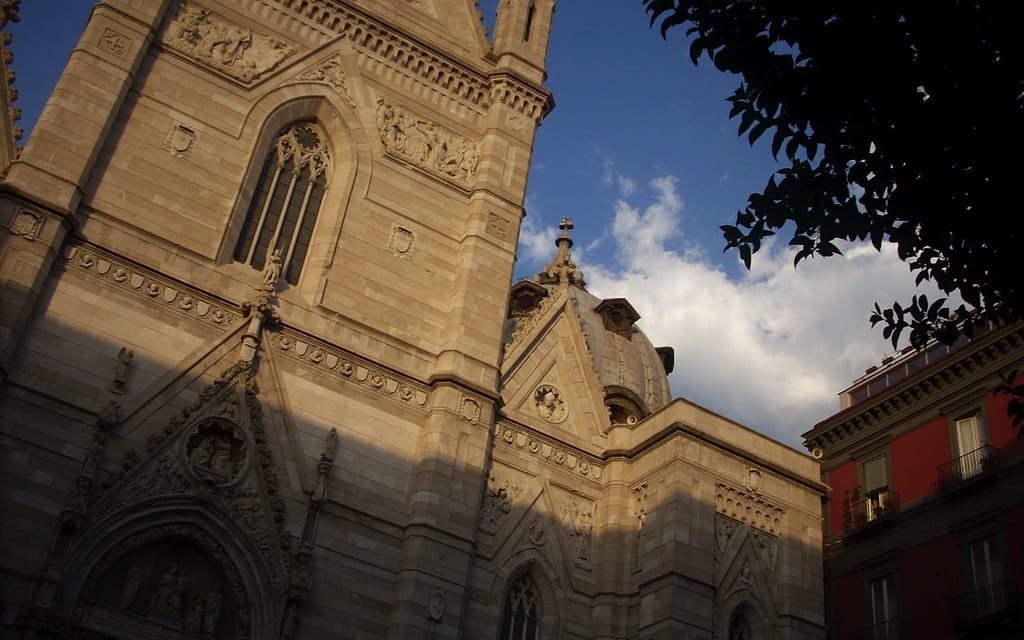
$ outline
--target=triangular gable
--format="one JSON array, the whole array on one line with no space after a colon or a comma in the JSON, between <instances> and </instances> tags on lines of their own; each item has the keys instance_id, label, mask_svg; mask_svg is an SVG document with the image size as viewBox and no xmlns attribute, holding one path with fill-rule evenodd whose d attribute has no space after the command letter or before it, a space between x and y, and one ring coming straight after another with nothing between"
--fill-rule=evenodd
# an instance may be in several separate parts
<instances>
[{"instance_id":1,"label":"triangular gable","mask_svg":"<svg viewBox=\"0 0 1024 640\"><path fill-rule=\"evenodd\" d=\"M532 323L527 333L510 353L502 372L502 395L507 415L513 419L555 436L566 436L588 443L603 436L609 427L608 415L603 403L603 393L596 378L579 324L563 297L541 311L541 317Z\"/></svg>"}]
</instances>

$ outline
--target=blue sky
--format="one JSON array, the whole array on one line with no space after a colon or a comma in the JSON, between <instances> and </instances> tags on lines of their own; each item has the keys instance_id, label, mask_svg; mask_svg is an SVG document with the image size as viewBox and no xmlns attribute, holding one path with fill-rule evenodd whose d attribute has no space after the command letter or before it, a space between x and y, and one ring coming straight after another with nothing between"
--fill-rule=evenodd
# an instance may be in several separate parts
<instances>
[{"instance_id":1,"label":"blue sky","mask_svg":"<svg viewBox=\"0 0 1024 640\"><path fill-rule=\"evenodd\" d=\"M596 296L629 298L643 317L639 323L655 343L676 349L676 372L670 377L673 392L799 448L799 434L837 410L836 395L891 349L868 324L868 310L876 299L884 304L910 296L913 278L892 250L876 253L866 247L848 247L844 257L806 262L794 271L789 248L770 245L757 255L749 273L732 253L723 254L719 225L730 223L750 193L761 189L776 166L765 138L752 148L736 135L736 122L728 120L728 97L739 79L719 72L706 61L694 68L680 29L666 42L650 27L639 0L561 0L556 12L548 60L548 83L558 105L538 130L516 277L530 277L552 256L558 220L565 215L575 219L576 258ZM22 22L11 27L23 128L30 131L90 11L87 0L30 0L22 4ZM480 7L490 12L498 0L483 0Z\"/></svg>"}]
</instances>

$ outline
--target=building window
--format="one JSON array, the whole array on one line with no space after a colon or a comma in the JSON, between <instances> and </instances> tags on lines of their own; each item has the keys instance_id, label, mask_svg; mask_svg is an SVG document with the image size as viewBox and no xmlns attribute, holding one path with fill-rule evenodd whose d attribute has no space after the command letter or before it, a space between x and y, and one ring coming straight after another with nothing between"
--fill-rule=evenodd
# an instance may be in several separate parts
<instances>
[{"instance_id":1,"label":"building window","mask_svg":"<svg viewBox=\"0 0 1024 640\"><path fill-rule=\"evenodd\" d=\"M307 254L317 216L325 191L330 164L324 136L316 124L305 122L291 125L279 134L263 165L254 195L248 209L234 253L235 260L249 265L261 271L274 250L281 250L283 279L292 285L297 283Z\"/></svg>"},{"instance_id":2,"label":"building window","mask_svg":"<svg viewBox=\"0 0 1024 640\"><path fill-rule=\"evenodd\" d=\"M864 479L865 515L868 522L873 521L888 511L891 505L891 496L889 490L888 464L886 455L881 455L866 462L863 467Z\"/></svg>"},{"instance_id":3,"label":"building window","mask_svg":"<svg viewBox=\"0 0 1024 640\"><path fill-rule=\"evenodd\" d=\"M988 457L987 452L984 424L980 412L955 420L954 427L956 457L953 470L958 480L962 480L976 476L981 472Z\"/></svg>"},{"instance_id":4,"label":"building window","mask_svg":"<svg viewBox=\"0 0 1024 640\"><path fill-rule=\"evenodd\" d=\"M888 574L869 581L870 633L865 636L875 640L890 640L898 637L898 627L895 603L894 580L893 574Z\"/></svg>"},{"instance_id":5,"label":"building window","mask_svg":"<svg viewBox=\"0 0 1024 640\"><path fill-rule=\"evenodd\" d=\"M1007 592L1003 580L1003 566L1000 560L995 537L987 537L968 543L968 591L966 604L968 619L975 620L997 613L1005 609L1008 604Z\"/></svg>"},{"instance_id":6,"label":"building window","mask_svg":"<svg viewBox=\"0 0 1024 640\"><path fill-rule=\"evenodd\" d=\"M509 591L503 615L500 636L500 640L536 640L539 636L539 597L535 586L529 575L525 574L514 582Z\"/></svg>"}]
</instances>

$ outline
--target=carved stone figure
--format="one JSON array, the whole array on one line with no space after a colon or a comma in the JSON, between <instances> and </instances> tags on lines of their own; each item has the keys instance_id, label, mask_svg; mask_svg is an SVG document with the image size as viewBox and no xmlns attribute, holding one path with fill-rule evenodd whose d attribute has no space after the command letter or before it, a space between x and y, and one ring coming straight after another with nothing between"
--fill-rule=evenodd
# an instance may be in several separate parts
<instances>
[{"instance_id":1,"label":"carved stone figure","mask_svg":"<svg viewBox=\"0 0 1024 640\"><path fill-rule=\"evenodd\" d=\"M583 568L590 568L592 521L592 505L582 506L574 502L563 506L563 522L574 548L574 564Z\"/></svg>"},{"instance_id":2,"label":"carved stone figure","mask_svg":"<svg viewBox=\"0 0 1024 640\"><path fill-rule=\"evenodd\" d=\"M721 515L716 515L715 524L715 534L716 538L715 557L719 558L724 554L730 540L738 525L736 521Z\"/></svg>"},{"instance_id":3,"label":"carved stone figure","mask_svg":"<svg viewBox=\"0 0 1024 640\"><path fill-rule=\"evenodd\" d=\"M497 530L500 519L511 510L513 494L518 494L521 490L517 485L506 480L502 485L498 486L496 478L492 475L489 480L489 485L485 495L481 511L481 528L493 534Z\"/></svg>"},{"instance_id":4,"label":"carved stone figure","mask_svg":"<svg viewBox=\"0 0 1024 640\"><path fill-rule=\"evenodd\" d=\"M191 606L184 620L184 627L186 631L193 633L198 633L202 632L204 613L204 600L198 595L193 597Z\"/></svg>"},{"instance_id":5,"label":"carved stone figure","mask_svg":"<svg viewBox=\"0 0 1024 640\"><path fill-rule=\"evenodd\" d=\"M476 173L480 157L478 144L454 133L435 123L391 105L378 98L375 121L381 141L385 149L431 172L467 183Z\"/></svg>"},{"instance_id":6,"label":"carved stone figure","mask_svg":"<svg viewBox=\"0 0 1024 640\"><path fill-rule=\"evenodd\" d=\"M123 587L119 599L119 605L121 609L128 610L134 605L140 586L142 577L142 573L141 569L137 563L133 562L128 567Z\"/></svg>"},{"instance_id":7,"label":"carved stone figure","mask_svg":"<svg viewBox=\"0 0 1024 640\"><path fill-rule=\"evenodd\" d=\"M203 635L214 635L216 631L220 616L222 601L222 595L220 589L216 589L209 592L206 596L204 603L204 615L202 629Z\"/></svg>"},{"instance_id":8,"label":"carved stone figure","mask_svg":"<svg viewBox=\"0 0 1024 640\"><path fill-rule=\"evenodd\" d=\"M272 253L267 263L262 276L264 287L270 290L274 289L281 275L282 257L280 248L275 248Z\"/></svg>"},{"instance_id":9,"label":"carved stone figure","mask_svg":"<svg viewBox=\"0 0 1024 640\"><path fill-rule=\"evenodd\" d=\"M107 389L111 392L119 395L124 393L127 370L131 363L134 356L134 352L122 346L117 356L113 371L113 380L111 386Z\"/></svg>"},{"instance_id":10,"label":"carved stone figure","mask_svg":"<svg viewBox=\"0 0 1024 640\"><path fill-rule=\"evenodd\" d=\"M232 483L240 477L246 457L245 438L228 422L217 420L212 420L200 424L193 429L186 442L187 460L190 468L200 479L222 485Z\"/></svg>"},{"instance_id":11,"label":"carved stone figure","mask_svg":"<svg viewBox=\"0 0 1024 640\"><path fill-rule=\"evenodd\" d=\"M273 68L294 51L293 47L274 37L254 32L250 29L231 22L207 9L196 7L187 2L181 2L177 13L162 37L166 44L184 54L214 69L243 82L251 83Z\"/></svg>"},{"instance_id":12,"label":"carved stone figure","mask_svg":"<svg viewBox=\"0 0 1024 640\"><path fill-rule=\"evenodd\" d=\"M161 577L158 590L154 595L150 605L150 612L176 618L181 615L181 598L187 578L175 562Z\"/></svg>"}]
</instances>

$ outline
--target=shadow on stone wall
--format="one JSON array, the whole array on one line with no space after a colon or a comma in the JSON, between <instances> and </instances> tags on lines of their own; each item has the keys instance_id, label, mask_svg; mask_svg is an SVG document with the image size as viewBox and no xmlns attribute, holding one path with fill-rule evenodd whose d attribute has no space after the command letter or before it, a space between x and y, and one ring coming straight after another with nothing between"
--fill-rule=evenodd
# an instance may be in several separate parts
<instances>
[{"instance_id":1,"label":"shadow on stone wall","mask_svg":"<svg viewBox=\"0 0 1024 640\"><path fill-rule=\"evenodd\" d=\"M483 411L467 418L457 402L440 402L446 392L378 366L356 381L328 368L326 360L285 358L278 353L287 331L267 332L254 366L237 362L245 320L236 308L221 330L165 303L118 300L154 323L139 332L180 330L197 344L174 349L130 348L119 336L82 328L63 308L52 282L20 350L0 391L4 471L0 565L4 636L78 637L350 638L431 637L496 638L512 586L534 584L540 638L725 638L729 624L748 625L751 637L823 637L820 532L813 513L742 487L724 497L717 486L736 482L713 469L701 469L682 454L687 433L676 430L642 452L661 461L642 476L631 476L634 460L587 455L499 414L496 428L484 399ZM300 384L317 390L331 406L351 407L328 420L295 402ZM797 527L746 513L749 505L802 523ZM503 440L508 427L530 437L522 444ZM531 453L535 444L562 452L548 459ZM731 517L714 500L738 501ZM600 476L580 464L601 466Z\"/></svg>"}]
</instances>

